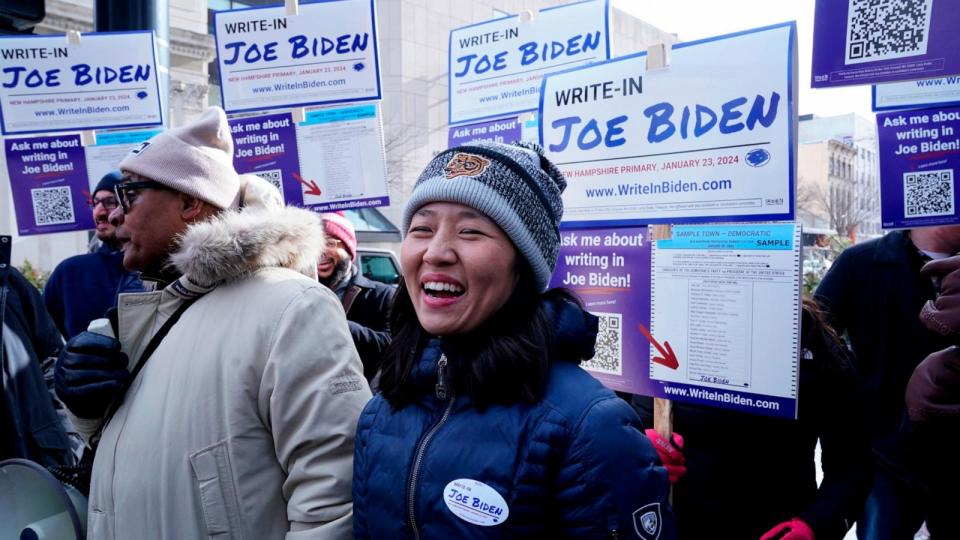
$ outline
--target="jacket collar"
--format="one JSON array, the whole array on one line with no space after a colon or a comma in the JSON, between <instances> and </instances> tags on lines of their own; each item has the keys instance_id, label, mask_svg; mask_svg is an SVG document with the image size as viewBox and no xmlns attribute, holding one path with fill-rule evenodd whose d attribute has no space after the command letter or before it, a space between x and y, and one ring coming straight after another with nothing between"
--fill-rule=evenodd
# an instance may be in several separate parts
<instances>
[{"instance_id":1,"label":"jacket collar","mask_svg":"<svg viewBox=\"0 0 960 540\"><path fill-rule=\"evenodd\" d=\"M543 303L548 316L553 322L553 344L550 355L552 361L565 361L579 363L594 356L599 321L598 317L586 311L579 306L566 301L558 300Z\"/></svg>"},{"instance_id":2,"label":"jacket collar","mask_svg":"<svg viewBox=\"0 0 960 540\"><path fill-rule=\"evenodd\" d=\"M375 282L359 273L357 273L353 279L352 284L365 289L375 289L379 282Z\"/></svg>"},{"instance_id":3,"label":"jacket collar","mask_svg":"<svg viewBox=\"0 0 960 540\"><path fill-rule=\"evenodd\" d=\"M562 300L543 300L544 311L551 324L553 331L552 348L547 352L551 362L570 362L579 363L594 356L599 319L575 304ZM460 359L464 354L459 350L455 339L441 338L431 338L421 349L417 361L411 369L410 380L416 387L419 393L433 393L437 382L438 364L441 355L446 355L449 360ZM455 361L449 361L446 373L448 382L452 380L452 370L463 363Z\"/></svg>"},{"instance_id":4,"label":"jacket collar","mask_svg":"<svg viewBox=\"0 0 960 540\"><path fill-rule=\"evenodd\" d=\"M280 267L294 270L316 280L316 264L324 244L323 227L317 214L303 209L287 207L278 210L256 209L225 211L208 220L191 225L181 238L178 250L171 255L171 262L182 275L195 285L206 287L240 278L263 268Z\"/></svg>"},{"instance_id":5,"label":"jacket collar","mask_svg":"<svg viewBox=\"0 0 960 540\"><path fill-rule=\"evenodd\" d=\"M905 253L910 261L915 254L919 258L919 251L912 242L907 230L899 230L887 234L877 240L877 244L874 254L873 260L877 263L903 263Z\"/></svg>"},{"instance_id":6,"label":"jacket collar","mask_svg":"<svg viewBox=\"0 0 960 540\"><path fill-rule=\"evenodd\" d=\"M105 255L112 255L122 251L103 242L99 246L94 252L95 253Z\"/></svg>"}]
</instances>

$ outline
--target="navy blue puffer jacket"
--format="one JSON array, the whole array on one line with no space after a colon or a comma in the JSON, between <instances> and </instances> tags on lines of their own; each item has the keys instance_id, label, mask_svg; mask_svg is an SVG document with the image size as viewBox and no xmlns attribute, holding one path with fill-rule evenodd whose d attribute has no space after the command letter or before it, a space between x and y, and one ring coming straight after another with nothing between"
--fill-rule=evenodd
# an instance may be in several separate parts
<instances>
[{"instance_id":1,"label":"navy blue puffer jacket","mask_svg":"<svg viewBox=\"0 0 960 540\"><path fill-rule=\"evenodd\" d=\"M674 539L676 526L667 500L669 488L666 475L633 410L571 360L553 359L543 400L533 404L494 405L479 411L466 396L449 396L440 400L434 393L438 362L449 351L436 339L424 349L410 379L422 392L414 403L395 411L380 394L365 407L357 429L353 491L355 538L360 539L487 539L546 538L609 539L617 538ZM596 319L565 301L551 310L556 328L555 351L592 351L596 334Z\"/></svg>"}]
</instances>

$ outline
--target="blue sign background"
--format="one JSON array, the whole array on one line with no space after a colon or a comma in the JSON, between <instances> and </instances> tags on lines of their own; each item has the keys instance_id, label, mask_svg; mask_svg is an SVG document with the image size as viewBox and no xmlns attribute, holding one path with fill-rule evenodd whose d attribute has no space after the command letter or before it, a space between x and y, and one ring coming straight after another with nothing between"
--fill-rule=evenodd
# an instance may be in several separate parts
<instances>
[{"instance_id":1,"label":"blue sign background","mask_svg":"<svg viewBox=\"0 0 960 540\"><path fill-rule=\"evenodd\" d=\"M960 201L955 184L955 176L960 166L960 108L939 108L877 114L880 164L881 224L883 228L905 228L959 224L958 211Z\"/></svg>"},{"instance_id":2,"label":"blue sign background","mask_svg":"<svg viewBox=\"0 0 960 540\"><path fill-rule=\"evenodd\" d=\"M850 0L817 0L815 13L811 86L815 88L866 84L919 79L960 73L960 34L957 30L957 22L960 17L960 2L933 0L931 8L926 53L902 57L852 63L847 63L847 35ZM853 29L873 29L869 39L852 39L850 43L859 42L869 50L870 44L888 40L892 44L897 42L897 36L911 32L915 35L923 35L925 25L911 25L912 20L906 9L907 2L861 2L867 10L889 6L893 13L888 16L866 17L860 27L854 24Z\"/></svg>"}]
</instances>

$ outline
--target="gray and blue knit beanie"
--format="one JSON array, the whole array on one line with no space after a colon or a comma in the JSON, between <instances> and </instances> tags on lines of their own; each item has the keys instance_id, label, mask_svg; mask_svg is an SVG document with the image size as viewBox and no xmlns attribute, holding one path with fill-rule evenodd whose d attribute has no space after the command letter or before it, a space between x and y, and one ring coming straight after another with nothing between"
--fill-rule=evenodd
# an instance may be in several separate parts
<instances>
[{"instance_id":1,"label":"gray and blue knit beanie","mask_svg":"<svg viewBox=\"0 0 960 540\"><path fill-rule=\"evenodd\" d=\"M435 157L420 175L403 210L403 231L405 236L414 213L424 205L434 202L449 202L462 204L478 210L495 222L511 240L532 270L540 291L546 290L556 265L560 240L559 227L563 212L561 194L567 184L560 170L544 156L542 148L534 143L520 142L511 145L491 142L480 142L475 144L448 149Z\"/></svg>"}]
</instances>

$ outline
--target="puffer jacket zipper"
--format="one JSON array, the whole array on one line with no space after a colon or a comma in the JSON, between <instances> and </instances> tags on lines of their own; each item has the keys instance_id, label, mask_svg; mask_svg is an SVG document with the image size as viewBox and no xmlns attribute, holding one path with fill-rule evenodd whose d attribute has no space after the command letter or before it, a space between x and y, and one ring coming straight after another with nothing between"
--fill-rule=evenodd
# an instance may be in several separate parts
<instances>
[{"instance_id":1,"label":"puffer jacket zipper","mask_svg":"<svg viewBox=\"0 0 960 540\"><path fill-rule=\"evenodd\" d=\"M445 371L448 359L442 353L437 364L438 381L435 387L436 397L441 400L446 400L449 396L449 400L440 418L428 431L417 448L408 486L408 516L415 540L420 540L420 535L416 524L415 511L415 495L419 472L425 452L431 440L437 432L449 419L455 400L452 394L448 395L448 389L445 383Z\"/></svg>"}]
</instances>

